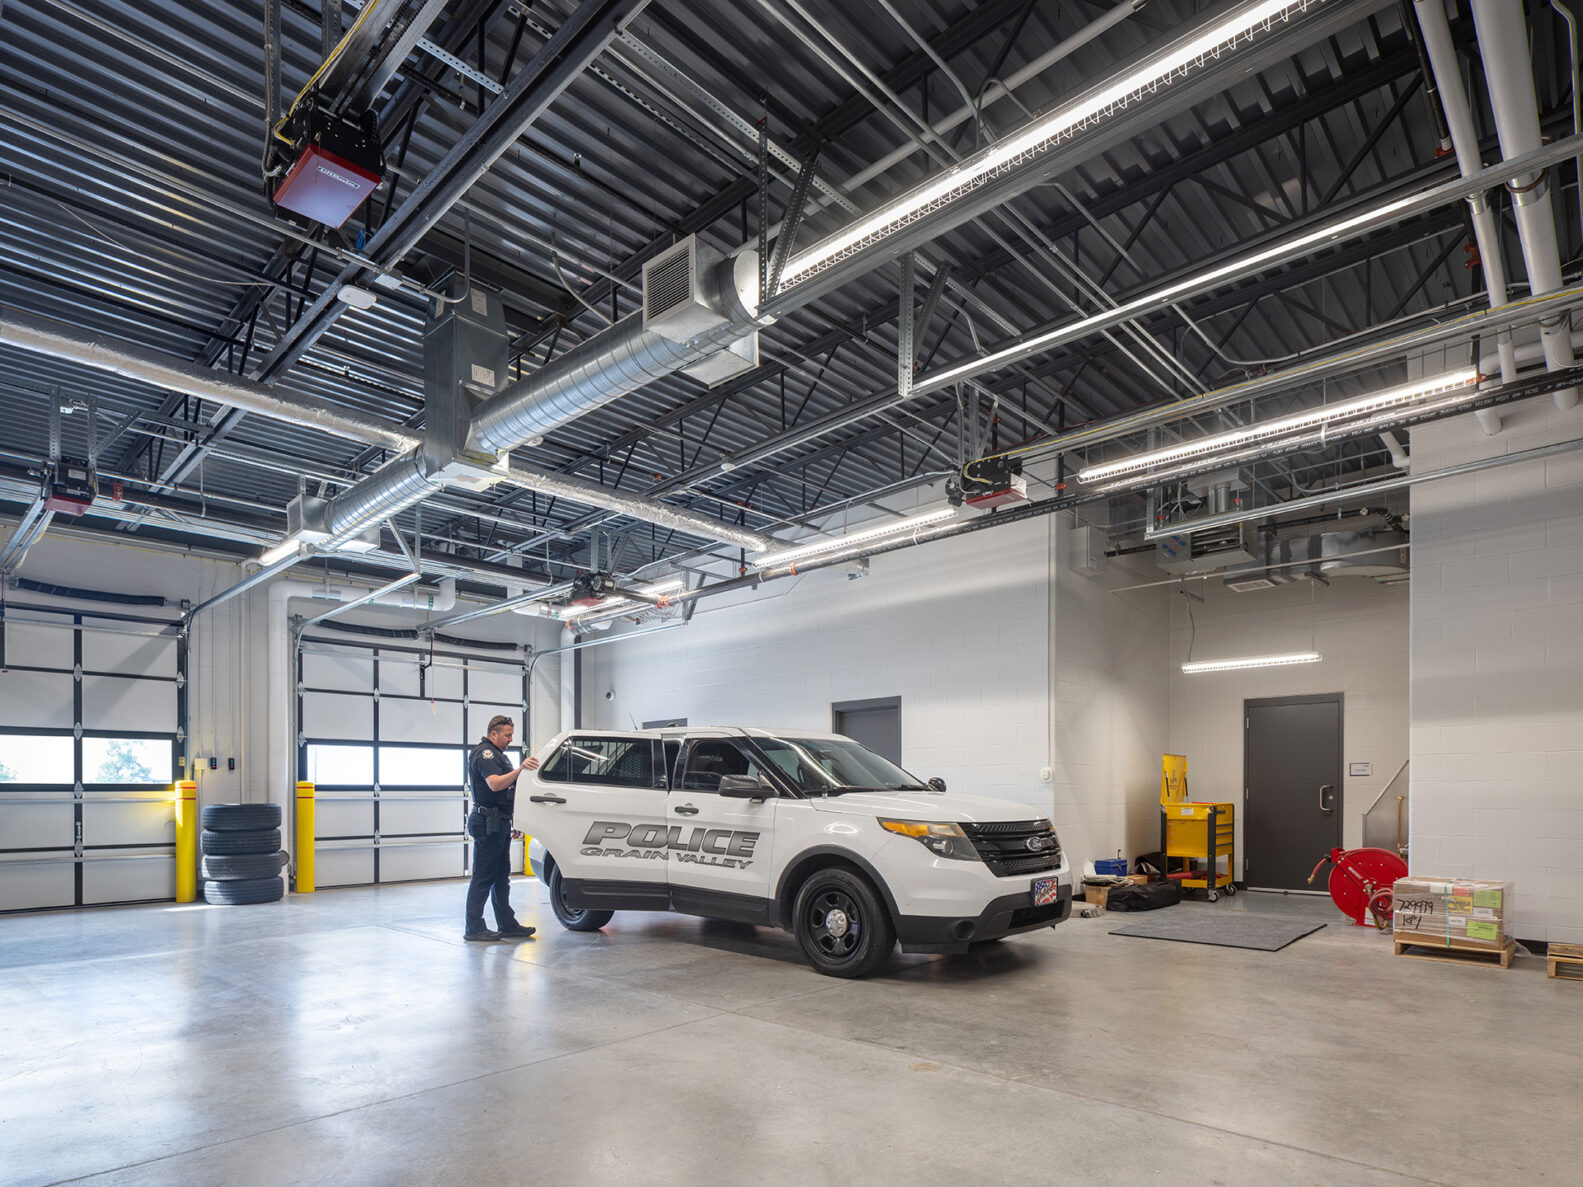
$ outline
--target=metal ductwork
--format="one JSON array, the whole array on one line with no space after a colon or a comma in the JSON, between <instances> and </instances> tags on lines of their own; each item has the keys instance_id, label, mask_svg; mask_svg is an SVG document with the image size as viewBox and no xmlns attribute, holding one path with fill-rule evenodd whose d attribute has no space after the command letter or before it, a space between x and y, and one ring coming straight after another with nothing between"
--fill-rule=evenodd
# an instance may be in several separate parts
<instances>
[{"instance_id":1,"label":"metal ductwork","mask_svg":"<svg viewBox=\"0 0 1583 1187\"><path fill-rule=\"evenodd\" d=\"M369 526L420 502L445 484L461 483L477 489L512 476L505 456L514 448L540 442L546 434L642 386L683 369L706 364L722 378L744 357L735 344L756 334L758 256L754 251L727 258L688 237L644 266L643 308L491 398L479 400L505 372L507 337L498 296L475 288L464 299L432 312L425 334L425 436L422 448L396 460L330 502L331 539L323 545L331 549ZM711 527L705 534L761 552L772 542L757 534Z\"/></svg>"},{"instance_id":2,"label":"metal ductwork","mask_svg":"<svg viewBox=\"0 0 1583 1187\"><path fill-rule=\"evenodd\" d=\"M1505 159L1517 158L1542 146L1537 103L1523 7L1514 0L1472 0L1472 10L1500 146ZM1516 176L1506 184L1513 198L1513 207L1532 295L1541 297L1562 287L1561 261L1550 194L1549 170ZM1541 323L1541 335L1548 371L1563 370L1573 365L1574 356L1567 319L1553 318ZM1555 393L1555 406L1565 409L1577 405L1577 389L1571 388Z\"/></svg>"},{"instance_id":3,"label":"metal ductwork","mask_svg":"<svg viewBox=\"0 0 1583 1187\"><path fill-rule=\"evenodd\" d=\"M284 392L271 385L218 371L79 330L72 325L0 306L0 344L118 375L157 387L406 455L423 445L419 436L310 396ZM664 527L754 551L764 551L772 542L766 537L657 500L616 492L594 482L514 465L501 476L519 486ZM392 487L414 492L419 478L405 457L368 479L368 503L383 507ZM342 522L351 523L354 503L348 501ZM434 483L426 481L419 499L434 491ZM387 516L412 504L404 503L383 512Z\"/></svg>"},{"instance_id":4,"label":"metal ductwork","mask_svg":"<svg viewBox=\"0 0 1583 1187\"><path fill-rule=\"evenodd\" d=\"M761 328L757 318L758 256L753 250L726 259L689 239L645 267L644 309L611 326L486 402L473 416L469 447L482 453L499 454L531 442L596 409L647 384L709 360ZM658 275L672 252L691 249L692 275L676 278ZM667 286L657 292L655 281Z\"/></svg>"}]
</instances>

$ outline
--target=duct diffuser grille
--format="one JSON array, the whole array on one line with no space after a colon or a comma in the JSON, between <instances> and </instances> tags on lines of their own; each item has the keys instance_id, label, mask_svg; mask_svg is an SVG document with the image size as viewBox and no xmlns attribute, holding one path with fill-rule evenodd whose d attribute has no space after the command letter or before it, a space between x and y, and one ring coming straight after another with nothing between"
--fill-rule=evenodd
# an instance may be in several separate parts
<instances>
[{"instance_id":1,"label":"duct diffuser grille","mask_svg":"<svg viewBox=\"0 0 1583 1187\"><path fill-rule=\"evenodd\" d=\"M696 236L690 236L645 264L643 271L643 329L683 344L699 334L725 324L729 320L707 297L703 277L705 269L720 260L719 254L697 244Z\"/></svg>"}]
</instances>

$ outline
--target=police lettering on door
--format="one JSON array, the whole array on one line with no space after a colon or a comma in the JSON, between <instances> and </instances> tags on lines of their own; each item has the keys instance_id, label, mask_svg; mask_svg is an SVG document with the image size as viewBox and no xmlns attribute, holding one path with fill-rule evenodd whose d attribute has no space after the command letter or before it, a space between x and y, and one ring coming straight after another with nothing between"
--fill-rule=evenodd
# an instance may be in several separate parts
<instances>
[{"instance_id":1,"label":"police lettering on door","mask_svg":"<svg viewBox=\"0 0 1583 1187\"><path fill-rule=\"evenodd\" d=\"M667 826L655 824L632 825L624 822L595 821L585 837L581 854L586 857L631 858L650 860L669 860L673 855L678 862L715 866L731 869L746 869L751 865L760 832L694 827L684 840L684 826Z\"/></svg>"}]
</instances>

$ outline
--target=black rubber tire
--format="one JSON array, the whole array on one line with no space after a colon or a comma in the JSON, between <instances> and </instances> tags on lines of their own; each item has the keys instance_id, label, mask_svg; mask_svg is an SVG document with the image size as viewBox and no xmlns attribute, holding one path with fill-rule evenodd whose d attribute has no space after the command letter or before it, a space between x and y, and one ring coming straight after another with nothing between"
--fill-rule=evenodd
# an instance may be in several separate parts
<instances>
[{"instance_id":1,"label":"black rubber tire","mask_svg":"<svg viewBox=\"0 0 1583 1187\"><path fill-rule=\"evenodd\" d=\"M203 806L201 813L202 827L207 830L218 831L261 830L280 828L282 821L281 806L273 803L213 804Z\"/></svg>"},{"instance_id":2,"label":"black rubber tire","mask_svg":"<svg viewBox=\"0 0 1583 1187\"><path fill-rule=\"evenodd\" d=\"M852 979L870 976L888 964L896 942L895 929L885 904L867 879L846 869L833 867L815 872L799 889L793 909L793 929L802 951L815 971L828 976ZM827 921L833 911L840 911L846 920L839 934L832 932Z\"/></svg>"},{"instance_id":3,"label":"black rubber tire","mask_svg":"<svg viewBox=\"0 0 1583 1187\"><path fill-rule=\"evenodd\" d=\"M548 882L548 886L553 911L557 919L566 930L577 932L593 932L601 929L612 920L614 912L606 910L572 909L565 903L563 881L558 866L552 868Z\"/></svg>"},{"instance_id":4,"label":"black rubber tire","mask_svg":"<svg viewBox=\"0 0 1583 1187\"><path fill-rule=\"evenodd\" d=\"M269 854L225 855L206 855L202 860L200 872L202 878L209 881L270 878L279 874L287 861L289 855L282 851Z\"/></svg>"},{"instance_id":5,"label":"black rubber tire","mask_svg":"<svg viewBox=\"0 0 1583 1187\"><path fill-rule=\"evenodd\" d=\"M280 900L284 894L284 879L278 876L266 878L209 881L205 883L204 892L206 900L211 904L228 905L237 905L263 903Z\"/></svg>"},{"instance_id":6,"label":"black rubber tire","mask_svg":"<svg viewBox=\"0 0 1583 1187\"><path fill-rule=\"evenodd\" d=\"M259 855L277 853L283 847L280 829L258 829L221 831L204 830L202 834L202 850L205 855Z\"/></svg>"}]
</instances>

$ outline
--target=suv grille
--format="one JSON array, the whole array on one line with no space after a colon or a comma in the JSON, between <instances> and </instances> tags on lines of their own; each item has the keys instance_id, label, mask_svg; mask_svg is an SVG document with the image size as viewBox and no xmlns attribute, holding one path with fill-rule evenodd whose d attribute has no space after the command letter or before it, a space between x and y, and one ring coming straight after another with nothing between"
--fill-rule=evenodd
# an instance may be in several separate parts
<instances>
[{"instance_id":1,"label":"suv grille","mask_svg":"<svg viewBox=\"0 0 1583 1187\"><path fill-rule=\"evenodd\" d=\"M964 823L960 825L992 873L1002 877L1037 873L1056 869L1060 865L1061 854L1055 833L1045 820L1018 822ZM1043 837L1048 847L1034 850L1026 843L1033 837Z\"/></svg>"}]
</instances>

